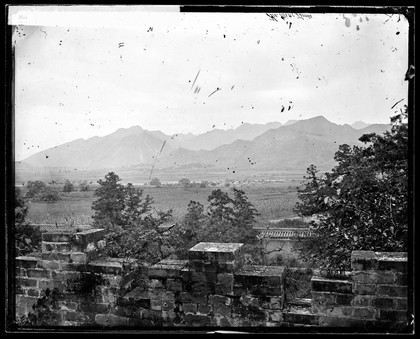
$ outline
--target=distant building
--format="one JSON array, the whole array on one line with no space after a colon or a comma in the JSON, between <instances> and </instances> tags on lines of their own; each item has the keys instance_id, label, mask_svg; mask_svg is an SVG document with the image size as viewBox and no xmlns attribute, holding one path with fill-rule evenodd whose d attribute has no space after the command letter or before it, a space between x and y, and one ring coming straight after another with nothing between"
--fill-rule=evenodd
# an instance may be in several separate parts
<instances>
[{"instance_id":1,"label":"distant building","mask_svg":"<svg viewBox=\"0 0 420 339\"><path fill-rule=\"evenodd\" d=\"M299 253L295 246L295 245L299 238L306 238L314 236L313 232L308 228L268 228L264 230L260 230L258 237L259 239L263 240L265 256L265 260L269 262L274 261L281 258L282 262L288 262L292 261L299 262L299 266L305 266L306 264L300 260Z\"/></svg>"}]
</instances>

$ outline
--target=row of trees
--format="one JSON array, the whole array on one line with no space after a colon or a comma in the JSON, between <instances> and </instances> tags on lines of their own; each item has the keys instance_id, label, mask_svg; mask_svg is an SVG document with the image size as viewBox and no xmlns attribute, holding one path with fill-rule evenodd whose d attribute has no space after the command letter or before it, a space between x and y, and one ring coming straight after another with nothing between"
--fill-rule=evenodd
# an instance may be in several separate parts
<instances>
[{"instance_id":1,"label":"row of trees","mask_svg":"<svg viewBox=\"0 0 420 339\"><path fill-rule=\"evenodd\" d=\"M257 239L252 226L258 213L246 197L244 191L233 189L233 197L220 190L214 190L208 198L209 204L206 212L202 203L194 201L189 203L184 220L172 228L170 233L166 236L159 226L172 219L172 210L163 211L157 210L153 207L154 200L148 195L144 195L143 190L136 188L130 183L126 185L121 184L117 174L110 172L105 176L105 180L98 180L99 187L94 194L96 198L92 205L93 215L93 227L106 228L106 239L107 245L104 251L104 255L115 257L133 257L146 262L152 263L171 255L181 258L185 258L190 247L201 241L236 242L242 242L253 245Z\"/></svg>"}]
</instances>

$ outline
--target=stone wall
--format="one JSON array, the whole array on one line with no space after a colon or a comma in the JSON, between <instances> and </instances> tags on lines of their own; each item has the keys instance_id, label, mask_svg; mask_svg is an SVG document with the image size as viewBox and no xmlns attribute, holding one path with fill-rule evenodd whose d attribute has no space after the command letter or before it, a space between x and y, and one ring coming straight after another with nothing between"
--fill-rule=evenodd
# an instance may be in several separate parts
<instances>
[{"instance_id":1,"label":"stone wall","mask_svg":"<svg viewBox=\"0 0 420 339\"><path fill-rule=\"evenodd\" d=\"M188 260L164 260L150 267L139 266L134 260L109 258L99 260L97 256L104 230L90 230L77 233L47 233L43 235L42 254L37 257L17 257L16 317L24 316L33 311L32 307L46 291L55 289L60 292L54 313L56 324L60 326L103 326L154 329L158 327L234 327L241 328L298 326L325 327L347 327L365 329L373 328L397 330L406 324L407 296L407 256L403 253L352 252L352 273L348 280L335 280L318 277L312 277L312 300L305 300L309 307L305 312L298 311L285 300L285 267L279 266L243 265L243 244L231 243L200 243L190 249Z\"/></svg>"},{"instance_id":2,"label":"stone wall","mask_svg":"<svg viewBox=\"0 0 420 339\"><path fill-rule=\"evenodd\" d=\"M312 312L318 316L318 322L319 326L346 327L355 327L364 329L377 328L375 329L398 330L404 328L407 324L407 303L408 299L407 290L407 253L397 253L362 251L353 251L351 257L352 272L348 280L338 280L316 277L312 277Z\"/></svg>"}]
</instances>

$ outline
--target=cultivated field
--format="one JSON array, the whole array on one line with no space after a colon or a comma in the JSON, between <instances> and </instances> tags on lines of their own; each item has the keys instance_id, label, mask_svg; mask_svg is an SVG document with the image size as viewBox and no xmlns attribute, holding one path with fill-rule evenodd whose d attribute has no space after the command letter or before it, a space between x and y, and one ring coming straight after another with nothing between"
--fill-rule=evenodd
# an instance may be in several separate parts
<instances>
[{"instance_id":1,"label":"cultivated field","mask_svg":"<svg viewBox=\"0 0 420 339\"><path fill-rule=\"evenodd\" d=\"M30 201L27 219L34 223L57 224L66 223L72 223L76 225L89 224L91 220L92 211L91 206L94 199L94 189L86 192L79 191L68 193L60 192L61 201L50 203ZM263 222L268 220L284 218L294 216L293 207L297 201L295 185L267 183L241 186L239 184L236 188L243 190L260 213L259 221ZM223 187L189 188L173 186L163 186L161 187L142 187L145 195L148 194L154 199L154 207L158 210L162 210L173 209L174 221L180 221L186 212L188 203L192 200L202 203L205 207L208 205L207 198L210 194L212 190L219 188L227 192L231 192L231 187ZM24 186L21 190L24 195L26 191Z\"/></svg>"}]
</instances>

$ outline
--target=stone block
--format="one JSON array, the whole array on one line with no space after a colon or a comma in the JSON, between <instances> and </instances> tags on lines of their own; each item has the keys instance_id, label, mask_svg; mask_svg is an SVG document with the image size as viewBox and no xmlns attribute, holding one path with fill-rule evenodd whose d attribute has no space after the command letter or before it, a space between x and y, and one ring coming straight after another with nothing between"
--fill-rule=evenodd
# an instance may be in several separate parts
<instances>
[{"instance_id":1,"label":"stone block","mask_svg":"<svg viewBox=\"0 0 420 339\"><path fill-rule=\"evenodd\" d=\"M353 318L360 319L375 319L376 311L376 310L370 307L354 307L353 312Z\"/></svg>"},{"instance_id":2,"label":"stone block","mask_svg":"<svg viewBox=\"0 0 420 339\"><path fill-rule=\"evenodd\" d=\"M361 319L344 318L336 317L320 316L319 319L319 326L324 327L332 327L330 328L344 327L351 328L355 330L358 328L364 328L365 326L365 321Z\"/></svg>"},{"instance_id":3,"label":"stone block","mask_svg":"<svg viewBox=\"0 0 420 339\"><path fill-rule=\"evenodd\" d=\"M174 311L175 307L175 302L170 300L163 300L162 303L162 311Z\"/></svg>"},{"instance_id":4,"label":"stone block","mask_svg":"<svg viewBox=\"0 0 420 339\"><path fill-rule=\"evenodd\" d=\"M41 255L42 260L55 261L71 262L70 261L70 253L49 252L46 252L48 253L43 252Z\"/></svg>"},{"instance_id":5,"label":"stone block","mask_svg":"<svg viewBox=\"0 0 420 339\"><path fill-rule=\"evenodd\" d=\"M175 292L181 292L183 287L182 283L183 282L177 279L167 279L166 284L168 290Z\"/></svg>"},{"instance_id":6,"label":"stone block","mask_svg":"<svg viewBox=\"0 0 420 339\"><path fill-rule=\"evenodd\" d=\"M206 314L206 315L211 313L212 311L212 306L207 304L198 304L197 311L200 314Z\"/></svg>"},{"instance_id":7,"label":"stone block","mask_svg":"<svg viewBox=\"0 0 420 339\"><path fill-rule=\"evenodd\" d=\"M353 286L354 294L365 295L375 295L376 293L376 291L377 285L371 284L361 284L355 283Z\"/></svg>"},{"instance_id":8,"label":"stone block","mask_svg":"<svg viewBox=\"0 0 420 339\"><path fill-rule=\"evenodd\" d=\"M207 304L207 297L206 295L201 293L197 293L181 292L179 295L178 300L183 303L190 303L203 304Z\"/></svg>"},{"instance_id":9,"label":"stone block","mask_svg":"<svg viewBox=\"0 0 420 339\"><path fill-rule=\"evenodd\" d=\"M161 300L157 300L151 299L150 302L150 309L152 310L161 311L162 309L162 304Z\"/></svg>"},{"instance_id":10,"label":"stone block","mask_svg":"<svg viewBox=\"0 0 420 339\"><path fill-rule=\"evenodd\" d=\"M251 265L245 265L239 271L234 274L234 284L241 285L248 288L250 287L254 287L258 285L274 287L278 287L282 288L284 279L284 267L280 266L273 266Z\"/></svg>"},{"instance_id":11,"label":"stone block","mask_svg":"<svg viewBox=\"0 0 420 339\"><path fill-rule=\"evenodd\" d=\"M407 312L403 310L392 310L380 309L377 315L377 319L381 320L385 320L395 322L406 322L407 320Z\"/></svg>"},{"instance_id":12,"label":"stone block","mask_svg":"<svg viewBox=\"0 0 420 339\"><path fill-rule=\"evenodd\" d=\"M48 279L52 277L51 274L51 270L42 269L38 269L34 268L36 269L27 269L27 275L29 278Z\"/></svg>"},{"instance_id":13,"label":"stone block","mask_svg":"<svg viewBox=\"0 0 420 339\"><path fill-rule=\"evenodd\" d=\"M359 295L355 295L353 298L352 305L354 306L361 307L365 306L363 307L371 306L372 296Z\"/></svg>"},{"instance_id":14,"label":"stone block","mask_svg":"<svg viewBox=\"0 0 420 339\"><path fill-rule=\"evenodd\" d=\"M216 315L226 316L230 316L232 311L231 312L231 307L229 306L218 304L214 304L213 307L213 313Z\"/></svg>"},{"instance_id":15,"label":"stone block","mask_svg":"<svg viewBox=\"0 0 420 339\"><path fill-rule=\"evenodd\" d=\"M17 278L16 280L16 284L17 286L30 287L37 287L38 285L38 281L37 279L25 278Z\"/></svg>"},{"instance_id":16,"label":"stone block","mask_svg":"<svg viewBox=\"0 0 420 339\"><path fill-rule=\"evenodd\" d=\"M17 267L22 268L26 268L24 269L31 268L36 268L38 264L39 258L24 256L19 256L21 257L16 257L15 262Z\"/></svg>"},{"instance_id":17,"label":"stone block","mask_svg":"<svg viewBox=\"0 0 420 339\"><path fill-rule=\"evenodd\" d=\"M192 247L189 251L189 260L201 260L205 262L229 262L237 260L235 259L240 259L242 243L210 243L202 242Z\"/></svg>"},{"instance_id":18,"label":"stone block","mask_svg":"<svg viewBox=\"0 0 420 339\"><path fill-rule=\"evenodd\" d=\"M352 282L348 280L341 280L331 279L320 277L315 277L315 276L311 278L312 291L328 292L332 292L350 294L352 293Z\"/></svg>"},{"instance_id":19,"label":"stone block","mask_svg":"<svg viewBox=\"0 0 420 339\"><path fill-rule=\"evenodd\" d=\"M395 275L393 273L389 272L385 272L377 271L373 272L367 271L369 272L357 272L353 274L352 278L355 283L364 284L393 284L395 279Z\"/></svg>"},{"instance_id":20,"label":"stone block","mask_svg":"<svg viewBox=\"0 0 420 339\"><path fill-rule=\"evenodd\" d=\"M88 261L88 257L86 253L82 252L72 252L70 255L70 259L73 263L78 264L86 264Z\"/></svg>"},{"instance_id":21,"label":"stone block","mask_svg":"<svg viewBox=\"0 0 420 339\"><path fill-rule=\"evenodd\" d=\"M318 325L320 316L318 315L311 314L297 313L291 313L285 312L282 314L283 318L282 320L286 322L300 324L314 325Z\"/></svg>"},{"instance_id":22,"label":"stone block","mask_svg":"<svg viewBox=\"0 0 420 339\"><path fill-rule=\"evenodd\" d=\"M71 239L74 233L70 232L44 232L46 233L42 233L42 242L70 242Z\"/></svg>"},{"instance_id":23,"label":"stone block","mask_svg":"<svg viewBox=\"0 0 420 339\"><path fill-rule=\"evenodd\" d=\"M116 262L96 261L92 262L87 265L89 271L93 273L106 274L121 274L123 269L121 263Z\"/></svg>"},{"instance_id":24,"label":"stone block","mask_svg":"<svg viewBox=\"0 0 420 339\"><path fill-rule=\"evenodd\" d=\"M211 317L206 315L191 314L187 314L184 316L184 320L186 324L186 326L192 326L207 327L211 326Z\"/></svg>"},{"instance_id":25,"label":"stone block","mask_svg":"<svg viewBox=\"0 0 420 339\"><path fill-rule=\"evenodd\" d=\"M408 302L407 298L395 298L396 304L396 309L399 310L407 310L408 308Z\"/></svg>"},{"instance_id":26,"label":"stone block","mask_svg":"<svg viewBox=\"0 0 420 339\"><path fill-rule=\"evenodd\" d=\"M408 283L407 274L400 273L396 273L395 276L395 284L401 286L407 286Z\"/></svg>"},{"instance_id":27,"label":"stone block","mask_svg":"<svg viewBox=\"0 0 420 339\"><path fill-rule=\"evenodd\" d=\"M182 278L181 271L185 268L189 265L187 260L175 260L165 259L156 264L148 268L148 274L150 278Z\"/></svg>"},{"instance_id":28,"label":"stone block","mask_svg":"<svg viewBox=\"0 0 420 339\"><path fill-rule=\"evenodd\" d=\"M57 288L61 290L65 290L67 287L66 283L65 281L49 280L39 280L38 284L38 288L42 290L46 290L48 287L51 291L51 289Z\"/></svg>"},{"instance_id":29,"label":"stone block","mask_svg":"<svg viewBox=\"0 0 420 339\"><path fill-rule=\"evenodd\" d=\"M197 311L197 304L193 303L183 303L182 305L182 309L185 314L193 313L194 315Z\"/></svg>"},{"instance_id":30,"label":"stone block","mask_svg":"<svg viewBox=\"0 0 420 339\"><path fill-rule=\"evenodd\" d=\"M95 317L95 323L99 325L113 327L125 327L127 326L129 322L127 317L118 316L111 314L96 314Z\"/></svg>"},{"instance_id":31,"label":"stone block","mask_svg":"<svg viewBox=\"0 0 420 339\"><path fill-rule=\"evenodd\" d=\"M27 291L27 295L30 297L39 297L40 295L40 291L37 289L33 289L29 288Z\"/></svg>"},{"instance_id":32,"label":"stone block","mask_svg":"<svg viewBox=\"0 0 420 339\"><path fill-rule=\"evenodd\" d=\"M372 299L372 306L382 309L392 309L396 306L396 302L391 298L381 297L377 297Z\"/></svg>"},{"instance_id":33,"label":"stone block","mask_svg":"<svg viewBox=\"0 0 420 339\"><path fill-rule=\"evenodd\" d=\"M106 314L109 312L109 308L108 304L102 303L93 303L85 301L84 301L80 303L79 307L82 312L100 314Z\"/></svg>"},{"instance_id":34,"label":"stone block","mask_svg":"<svg viewBox=\"0 0 420 339\"><path fill-rule=\"evenodd\" d=\"M378 263L377 256L374 251L353 251L351 254L351 267L353 271L355 271L376 270L378 267Z\"/></svg>"},{"instance_id":35,"label":"stone block","mask_svg":"<svg viewBox=\"0 0 420 339\"><path fill-rule=\"evenodd\" d=\"M39 260L37 266L37 268L49 269L53 270L60 269L60 264L54 261L43 260Z\"/></svg>"},{"instance_id":36,"label":"stone block","mask_svg":"<svg viewBox=\"0 0 420 339\"><path fill-rule=\"evenodd\" d=\"M383 285L379 285L378 288L377 294L380 295L386 295L392 297L407 297L407 287L403 286Z\"/></svg>"}]
</instances>

